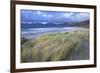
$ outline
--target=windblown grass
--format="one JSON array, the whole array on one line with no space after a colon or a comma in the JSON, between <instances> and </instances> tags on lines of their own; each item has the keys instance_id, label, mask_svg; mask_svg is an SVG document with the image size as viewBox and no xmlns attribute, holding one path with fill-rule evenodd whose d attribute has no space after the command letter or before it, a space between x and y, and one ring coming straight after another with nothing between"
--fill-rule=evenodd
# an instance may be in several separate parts
<instances>
[{"instance_id":1,"label":"windblown grass","mask_svg":"<svg viewBox=\"0 0 100 73\"><path fill-rule=\"evenodd\" d=\"M21 52L21 62L37 62L52 61L57 61L72 60L78 60L89 59L89 31L83 31L79 30L79 31L66 32L62 33L58 32L60 33L51 33L43 35L34 39L31 39L26 42L22 45Z\"/></svg>"}]
</instances>

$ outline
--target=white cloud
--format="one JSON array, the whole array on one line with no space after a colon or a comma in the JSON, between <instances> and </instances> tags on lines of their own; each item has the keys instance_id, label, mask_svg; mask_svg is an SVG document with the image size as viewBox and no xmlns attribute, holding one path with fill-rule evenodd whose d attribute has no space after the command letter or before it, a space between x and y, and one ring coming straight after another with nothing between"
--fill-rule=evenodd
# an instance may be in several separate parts
<instances>
[{"instance_id":1,"label":"white cloud","mask_svg":"<svg viewBox=\"0 0 100 73\"><path fill-rule=\"evenodd\" d=\"M71 15L67 13L63 15L66 17L69 17Z\"/></svg>"},{"instance_id":2,"label":"white cloud","mask_svg":"<svg viewBox=\"0 0 100 73\"><path fill-rule=\"evenodd\" d=\"M52 17L53 16L49 14L48 17Z\"/></svg>"},{"instance_id":3,"label":"white cloud","mask_svg":"<svg viewBox=\"0 0 100 73\"><path fill-rule=\"evenodd\" d=\"M60 23L53 23L57 25L62 24Z\"/></svg>"},{"instance_id":4,"label":"white cloud","mask_svg":"<svg viewBox=\"0 0 100 73\"><path fill-rule=\"evenodd\" d=\"M90 14L86 13L81 13L78 15L83 16L88 16Z\"/></svg>"},{"instance_id":5,"label":"white cloud","mask_svg":"<svg viewBox=\"0 0 100 73\"><path fill-rule=\"evenodd\" d=\"M41 11L37 11L37 14L40 15L43 13Z\"/></svg>"},{"instance_id":6,"label":"white cloud","mask_svg":"<svg viewBox=\"0 0 100 73\"><path fill-rule=\"evenodd\" d=\"M71 12L69 13L65 13L64 16L66 17L70 17L74 14Z\"/></svg>"},{"instance_id":7,"label":"white cloud","mask_svg":"<svg viewBox=\"0 0 100 73\"><path fill-rule=\"evenodd\" d=\"M43 17L47 17L47 15L45 14L43 14Z\"/></svg>"},{"instance_id":8,"label":"white cloud","mask_svg":"<svg viewBox=\"0 0 100 73\"><path fill-rule=\"evenodd\" d=\"M48 23L49 22L39 22L43 24L44 24L44 25Z\"/></svg>"}]
</instances>

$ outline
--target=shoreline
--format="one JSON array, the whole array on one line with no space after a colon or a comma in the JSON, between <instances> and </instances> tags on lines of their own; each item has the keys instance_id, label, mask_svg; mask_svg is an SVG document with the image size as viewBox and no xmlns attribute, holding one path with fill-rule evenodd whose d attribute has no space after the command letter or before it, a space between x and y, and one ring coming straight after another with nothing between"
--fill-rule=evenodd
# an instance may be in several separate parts
<instances>
[{"instance_id":1,"label":"shoreline","mask_svg":"<svg viewBox=\"0 0 100 73\"><path fill-rule=\"evenodd\" d=\"M61 33L68 32L77 31L81 31L79 30L84 31L85 30L86 32L86 28L88 31L88 28L75 27L73 28L72 26L72 29L65 28L62 30L55 30L47 31L49 30L46 31L47 30L43 31L45 29L50 29L48 30L53 29L51 28L39 28L42 30L39 31L38 29L36 32L33 30L32 29L34 28L31 28L29 32L27 30L27 33L23 33L25 34L21 33L21 39L23 37L27 39L31 39L42 35L53 33ZM56 28L55 27L55 29L56 29ZM30 31L31 31L31 32L30 33ZM32 31L33 31L33 32L32 33ZM37 33L37 31L38 31L38 32Z\"/></svg>"}]
</instances>

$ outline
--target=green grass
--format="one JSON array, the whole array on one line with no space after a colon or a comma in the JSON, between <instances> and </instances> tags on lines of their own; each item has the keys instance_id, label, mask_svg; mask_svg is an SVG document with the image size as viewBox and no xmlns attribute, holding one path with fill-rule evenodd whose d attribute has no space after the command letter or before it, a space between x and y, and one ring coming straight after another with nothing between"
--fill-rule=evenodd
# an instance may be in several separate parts
<instances>
[{"instance_id":1,"label":"green grass","mask_svg":"<svg viewBox=\"0 0 100 73\"><path fill-rule=\"evenodd\" d=\"M78 31L67 32L61 33L51 33L43 35L34 39L31 39L27 41L22 45L21 52L21 62L37 62L52 61L57 61L72 60L78 60L89 59L89 31L80 31L82 30Z\"/></svg>"}]
</instances>

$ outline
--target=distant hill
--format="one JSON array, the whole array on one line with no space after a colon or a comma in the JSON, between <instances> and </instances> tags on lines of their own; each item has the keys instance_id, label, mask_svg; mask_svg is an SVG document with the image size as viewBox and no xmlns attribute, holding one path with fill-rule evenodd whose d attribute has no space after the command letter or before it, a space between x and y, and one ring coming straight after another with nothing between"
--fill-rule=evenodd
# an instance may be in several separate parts
<instances>
[{"instance_id":1,"label":"distant hill","mask_svg":"<svg viewBox=\"0 0 100 73\"><path fill-rule=\"evenodd\" d=\"M57 24L53 23L48 23L44 24L40 23L33 23L35 22L27 23L29 22L25 23L21 23L21 28L45 28L58 27L87 27L88 29L89 25L89 20L84 20L86 21L76 22L69 22Z\"/></svg>"},{"instance_id":2,"label":"distant hill","mask_svg":"<svg viewBox=\"0 0 100 73\"><path fill-rule=\"evenodd\" d=\"M74 27L85 27L89 28L89 20L84 20L86 21L78 22L67 23L63 23L67 25L65 26L67 26L71 27L69 26Z\"/></svg>"}]
</instances>

